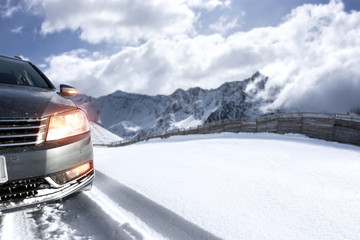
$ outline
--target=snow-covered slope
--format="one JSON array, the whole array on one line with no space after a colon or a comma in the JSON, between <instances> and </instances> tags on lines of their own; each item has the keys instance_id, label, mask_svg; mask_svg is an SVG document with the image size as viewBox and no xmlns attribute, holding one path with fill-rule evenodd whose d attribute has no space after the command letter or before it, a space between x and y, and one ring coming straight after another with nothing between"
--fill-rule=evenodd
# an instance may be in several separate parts
<instances>
[{"instance_id":1,"label":"snow-covered slope","mask_svg":"<svg viewBox=\"0 0 360 240\"><path fill-rule=\"evenodd\" d=\"M112 142L123 140L122 138L117 135L114 134L104 128L98 124L93 122L90 122L91 134L92 138L92 142L94 145L101 144L108 144Z\"/></svg>"},{"instance_id":2,"label":"snow-covered slope","mask_svg":"<svg viewBox=\"0 0 360 240\"><path fill-rule=\"evenodd\" d=\"M359 239L360 233L359 223L360 219L360 147L312 139L299 135L284 135L260 133L256 134L240 133L224 133L212 135L178 136L163 140L158 139L121 148L95 148L96 165L98 170L169 210L219 238L210 237L205 239L219 239L236 240L240 239L283 240L314 239L320 240L337 239ZM161 216L153 214L151 218L141 218L150 214L152 205L146 200L145 207L135 206L131 208L134 220L138 218L168 239L200 239L193 236L180 238L176 238L175 228L164 228ZM178 228L185 232L188 228L183 222L174 220ZM167 214L166 221L174 221Z\"/></svg>"},{"instance_id":3,"label":"snow-covered slope","mask_svg":"<svg viewBox=\"0 0 360 240\"><path fill-rule=\"evenodd\" d=\"M99 122L106 128L112 132L124 138L133 138L137 136L144 136L162 132L177 128L186 128L196 126L206 122L210 122L227 119L258 115L260 112L259 108L265 104L265 101L257 97L261 91L263 91L268 78L257 72L251 78L240 81L225 83L216 89L206 90L199 88L193 88L186 90L178 89L172 94L168 96L161 95L153 96L126 93L121 91L117 91L112 94L98 98L98 99L86 96L80 96L75 99L79 105L88 111L88 114L93 121Z\"/></svg>"}]
</instances>

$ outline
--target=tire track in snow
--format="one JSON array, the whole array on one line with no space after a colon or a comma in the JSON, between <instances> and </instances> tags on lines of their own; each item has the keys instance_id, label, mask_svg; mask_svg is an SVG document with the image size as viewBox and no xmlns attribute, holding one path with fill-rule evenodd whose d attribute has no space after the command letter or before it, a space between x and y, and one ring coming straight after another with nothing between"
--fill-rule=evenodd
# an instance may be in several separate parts
<instances>
[{"instance_id":1,"label":"tire track in snow","mask_svg":"<svg viewBox=\"0 0 360 240\"><path fill-rule=\"evenodd\" d=\"M35 219L37 231L35 231L40 239L90 239L95 240L99 239L120 240L132 240L126 232L120 227L118 223L112 219L95 203L83 193L79 193L71 198L65 200L60 207L47 206L40 210L32 213L34 221Z\"/></svg>"},{"instance_id":2,"label":"tire track in snow","mask_svg":"<svg viewBox=\"0 0 360 240\"><path fill-rule=\"evenodd\" d=\"M173 240L219 240L220 238L204 230L173 212L147 198L113 179L98 171L97 170L94 185L109 198L116 203L122 208L132 213L146 225L167 238Z\"/></svg>"},{"instance_id":3,"label":"tire track in snow","mask_svg":"<svg viewBox=\"0 0 360 240\"><path fill-rule=\"evenodd\" d=\"M3 233L3 220L4 216L2 215L0 215L0 239L2 239Z\"/></svg>"},{"instance_id":4,"label":"tire track in snow","mask_svg":"<svg viewBox=\"0 0 360 240\"><path fill-rule=\"evenodd\" d=\"M18 212L6 214L1 216L1 222L0 239L4 239L5 240L9 239L14 240L21 240L25 239L30 240L34 240L37 238L34 238L33 233L31 229L31 222L28 221L26 214L24 211L20 211L22 212Z\"/></svg>"},{"instance_id":5,"label":"tire track in snow","mask_svg":"<svg viewBox=\"0 0 360 240\"><path fill-rule=\"evenodd\" d=\"M0 240L44 239L65 240L105 240L134 240L119 225L119 223L110 218L101 208L84 194L80 193L70 198L65 200L59 204L52 204L44 206L40 208L30 209L6 214L0 217L1 226L0 231Z\"/></svg>"},{"instance_id":6,"label":"tire track in snow","mask_svg":"<svg viewBox=\"0 0 360 240\"><path fill-rule=\"evenodd\" d=\"M144 240L155 239L159 240L164 239L164 237L155 232L151 229L139 219L131 213L125 210L118 205L107 196L98 189L99 188L94 187L91 192L86 193L86 195L101 207L105 213L109 215L113 219L118 222L120 226L132 239L137 240Z\"/></svg>"}]
</instances>

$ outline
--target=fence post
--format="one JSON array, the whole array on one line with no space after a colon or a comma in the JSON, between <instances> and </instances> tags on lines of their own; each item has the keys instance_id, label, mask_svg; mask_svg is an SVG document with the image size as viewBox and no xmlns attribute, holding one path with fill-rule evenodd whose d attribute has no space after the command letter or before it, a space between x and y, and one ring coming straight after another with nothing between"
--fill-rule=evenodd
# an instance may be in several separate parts
<instances>
[{"instance_id":1,"label":"fence post","mask_svg":"<svg viewBox=\"0 0 360 240\"><path fill-rule=\"evenodd\" d=\"M332 141L336 140L335 139L335 124L336 126L335 122L336 124L337 114L335 114L334 118L334 122L332 128Z\"/></svg>"},{"instance_id":2,"label":"fence post","mask_svg":"<svg viewBox=\"0 0 360 240\"><path fill-rule=\"evenodd\" d=\"M258 130L258 118L255 119L256 123L256 130L255 130L257 134Z\"/></svg>"}]
</instances>

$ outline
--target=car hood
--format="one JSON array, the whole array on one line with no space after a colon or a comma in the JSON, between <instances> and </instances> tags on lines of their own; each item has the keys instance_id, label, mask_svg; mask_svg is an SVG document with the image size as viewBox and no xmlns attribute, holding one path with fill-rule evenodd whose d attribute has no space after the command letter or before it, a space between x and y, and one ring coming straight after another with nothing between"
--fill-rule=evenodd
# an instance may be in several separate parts
<instances>
[{"instance_id":1,"label":"car hood","mask_svg":"<svg viewBox=\"0 0 360 240\"><path fill-rule=\"evenodd\" d=\"M55 113L73 109L77 107L71 100L64 98L60 96L54 91L50 89L45 89L34 87L14 85L0 84L0 118L37 118L50 115Z\"/></svg>"}]
</instances>

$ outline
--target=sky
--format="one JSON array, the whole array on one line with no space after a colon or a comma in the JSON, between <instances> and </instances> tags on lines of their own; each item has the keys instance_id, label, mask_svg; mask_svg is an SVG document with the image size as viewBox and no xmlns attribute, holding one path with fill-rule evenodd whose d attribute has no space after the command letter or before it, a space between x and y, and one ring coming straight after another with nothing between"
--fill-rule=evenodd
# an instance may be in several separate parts
<instances>
[{"instance_id":1,"label":"sky","mask_svg":"<svg viewBox=\"0 0 360 240\"><path fill-rule=\"evenodd\" d=\"M36 64L51 80L57 87L61 82L78 88L82 93L97 97L109 94L117 90L151 95L170 94L179 88L186 89L197 86L208 89L215 88L226 82L246 79L258 70L270 79L264 91L258 94L258 98L277 99L264 109L288 108L300 110L329 111L345 112L360 109L360 0L197 0L106 0L0 0L0 55L13 56L20 56Z\"/></svg>"}]
</instances>

